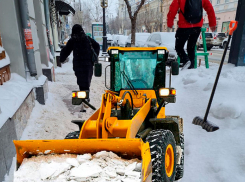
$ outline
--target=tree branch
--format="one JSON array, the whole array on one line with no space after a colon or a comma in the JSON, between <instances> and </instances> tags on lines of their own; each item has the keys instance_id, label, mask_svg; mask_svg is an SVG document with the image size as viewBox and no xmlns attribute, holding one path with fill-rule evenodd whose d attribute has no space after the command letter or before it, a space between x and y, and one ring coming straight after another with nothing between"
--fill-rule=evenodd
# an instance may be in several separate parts
<instances>
[{"instance_id":1,"label":"tree branch","mask_svg":"<svg viewBox=\"0 0 245 182\"><path fill-rule=\"evenodd\" d=\"M134 17L136 17L141 7L144 5L145 1L146 0L141 0L141 1L136 10L134 14Z\"/></svg>"},{"instance_id":2,"label":"tree branch","mask_svg":"<svg viewBox=\"0 0 245 182\"><path fill-rule=\"evenodd\" d=\"M129 16L131 20L135 17L132 16L132 12L131 7L128 1L129 0L124 0L126 4L128 10Z\"/></svg>"}]
</instances>

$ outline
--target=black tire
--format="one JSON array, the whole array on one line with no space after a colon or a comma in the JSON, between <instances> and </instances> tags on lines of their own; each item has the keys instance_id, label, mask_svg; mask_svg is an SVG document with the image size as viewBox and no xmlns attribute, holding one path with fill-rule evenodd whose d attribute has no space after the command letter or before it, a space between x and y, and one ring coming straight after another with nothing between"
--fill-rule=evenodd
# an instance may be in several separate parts
<instances>
[{"instance_id":1,"label":"black tire","mask_svg":"<svg viewBox=\"0 0 245 182\"><path fill-rule=\"evenodd\" d=\"M180 146L182 150L182 154L180 164L177 164L176 167L176 171L175 180L178 180L182 178L184 174L184 135L182 132L180 135Z\"/></svg>"},{"instance_id":2,"label":"black tire","mask_svg":"<svg viewBox=\"0 0 245 182\"><path fill-rule=\"evenodd\" d=\"M223 49L227 48L226 47L227 42L224 42L223 45Z\"/></svg>"},{"instance_id":3,"label":"black tire","mask_svg":"<svg viewBox=\"0 0 245 182\"><path fill-rule=\"evenodd\" d=\"M207 49L209 52L212 48L212 45L211 47L207 47Z\"/></svg>"},{"instance_id":4,"label":"black tire","mask_svg":"<svg viewBox=\"0 0 245 182\"><path fill-rule=\"evenodd\" d=\"M79 137L80 131L73 131L75 132L71 132L66 135L65 139L78 139Z\"/></svg>"},{"instance_id":5,"label":"black tire","mask_svg":"<svg viewBox=\"0 0 245 182\"><path fill-rule=\"evenodd\" d=\"M151 131L147 137L147 142L149 142L150 146L151 155L152 163L152 182L173 182L175 178L176 168L176 144L173 133L171 131L167 130L159 129L161 130L155 130ZM167 148L169 152L169 146L173 149L171 153L173 154L173 158L170 157L170 161L172 161L172 162L166 171L165 160L166 150ZM168 171L169 174L167 174L167 170Z\"/></svg>"}]
</instances>

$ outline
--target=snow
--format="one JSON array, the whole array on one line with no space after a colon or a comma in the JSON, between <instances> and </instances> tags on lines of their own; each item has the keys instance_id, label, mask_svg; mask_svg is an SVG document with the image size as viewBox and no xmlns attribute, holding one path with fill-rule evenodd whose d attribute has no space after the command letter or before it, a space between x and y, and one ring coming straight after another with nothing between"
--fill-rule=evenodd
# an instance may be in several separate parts
<instances>
[{"instance_id":1,"label":"snow","mask_svg":"<svg viewBox=\"0 0 245 182\"><path fill-rule=\"evenodd\" d=\"M52 68L53 66L54 65L50 62L48 62L48 66L47 66L44 64L42 64L42 68ZM52 59L53 59L53 58L52 57Z\"/></svg>"},{"instance_id":2,"label":"snow","mask_svg":"<svg viewBox=\"0 0 245 182\"><path fill-rule=\"evenodd\" d=\"M6 51L5 52L6 57L4 59L0 60L0 68L2 68L10 64L10 59ZM3 50L4 51L3 47L0 46L0 52L1 54Z\"/></svg>"},{"instance_id":3,"label":"snow","mask_svg":"<svg viewBox=\"0 0 245 182\"><path fill-rule=\"evenodd\" d=\"M206 69L203 61L202 66L192 70L181 71L180 75L172 77L172 86L176 88L177 92L177 100L176 104L170 104L166 106L166 114L171 115L180 115L184 120L185 148L185 170L184 177L180 182L191 182L193 181L204 182L208 181L213 182L234 181L241 182L245 181L245 153L244 155L245 146L243 140L245 137L245 114L244 110L245 106L245 97L244 93L245 87L245 67L236 67L230 64L224 65L221 74L220 78L212 104L210 114L209 112L208 120L218 125L220 129L212 133L208 133L199 126L193 125L192 121L195 116L199 116L204 117L218 68L219 64L210 64L210 69Z\"/></svg>"},{"instance_id":4,"label":"snow","mask_svg":"<svg viewBox=\"0 0 245 182\"><path fill-rule=\"evenodd\" d=\"M166 104L166 115L180 115L184 120L185 148L185 157L184 176L181 182L228 182L232 181L241 182L245 182L245 147L244 143L245 133L245 110L245 98L244 94L245 86L245 67L236 67L230 64L224 65L208 118L208 120L218 125L220 129L212 133L208 133L199 126L193 125L192 121L195 116L204 116L219 65L214 63L210 63L210 68L206 69L203 61L202 65L196 69L180 71L180 75L172 77L172 87L176 88L177 92L176 104ZM79 113L79 107L71 106L71 90L78 90L78 88L72 67L72 58L61 67L56 69L56 78L57 82L49 82L49 98L45 106L37 103L28 122L28 125L21 139L61 139L65 137L67 133L77 130L79 128L69 122L73 119L86 119L94 112L90 109L87 109L87 113ZM101 78L93 77L90 96L92 105L99 108L101 100L101 96L105 89L104 84L104 74ZM136 173L128 172L120 169L112 170L114 169L107 170L107 175L112 177L116 174L137 176ZM94 156L88 155L76 157L79 167L88 160L94 159ZM70 166L74 166L73 174L76 174L77 163L72 160L68 160ZM108 154L98 153L102 160L107 160ZM114 157L111 161L116 160L115 164L120 166L121 161ZM104 68L109 63L101 62ZM11 176L6 176L5 182L7 182ZM99 171L101 166L97 165L96 170ZM27 175L33 171L31 168L26 174ZM136 181L128 179L122 181ZM65 168L67 165L59 165ZM140 168L137 163L136 167ZM44 177L48 175L44 173Z\"/></svg>"},{"instance_id":5,"label":"snow","mask_svg":"<svg viewBox=\"0 0 245 182\"><path fill-rule=\"evenodd\" d=\"M51 52L49 50L49 55L51 60L54 60L54 58Z\"/></svg>"},{"instance_id":6,"label":"snow","mask_svg":"<svg viewBox=\"0 0 245 182\"><path fill-rule=\"evenodd\" d=\"M2 112L0 115L0 128L2 127L7 120L7 119L12 117L26 98L32 89L32 84L27 82L26 81L26 80L17 74L16 73L12 73L11 75L11 79L7 82L3 82L5 83L1 86L0 87L0 107Z\"/></svg>"},{"instance_id":7,"label":"snow","mask_svg":"<svg viewBox=\"0 0 245 182\"><path fill-rule=\"evenodd\" d=\"M33 87L38 87L43 86L46 81L47 81L47 77L43 75L42 75L37 78L39 79L33 78L35 77L28 76L28 78L27 82L32 84Z\"/></svg>"},{"instance_id":8,"label":"snow","mask_svg":"<svg viewBox=\"0 0 245 182\"><path fill-rule=\"evenodd\" d=\"M4 124L8 118L12 118L21 105L34 87L39 87L43 85L47 79L47 77L43 75L39 76L38 79L28 76L27 80L15 73L11 73L11 78L8 82L4 82L4 83L0 88L0 111L1 109L0 116L0 129Z\"/></svg>"},{"instance_id":9,"label":"snow","mask_svg":"<svg viewBox=\"0 0 245 182\"><path fill-rule=\"evenodd\" d=\"M74 180L75 181L89 181L93 182L108 181L116 181L129 180L140 181L140 171L138 171L136 167L137 165L141 166L140 161L136 159L128 160L122 159L115 154L111 152L102 151L97 153L92 156L90 154L78 155L69 154L55 155L43 155L26 159L25 158L23 162L19 169L15 173L14 177L14 181L47 181L58 182ZM83 161L79 160L83 158Z\"/></svg>"}]
</instances>

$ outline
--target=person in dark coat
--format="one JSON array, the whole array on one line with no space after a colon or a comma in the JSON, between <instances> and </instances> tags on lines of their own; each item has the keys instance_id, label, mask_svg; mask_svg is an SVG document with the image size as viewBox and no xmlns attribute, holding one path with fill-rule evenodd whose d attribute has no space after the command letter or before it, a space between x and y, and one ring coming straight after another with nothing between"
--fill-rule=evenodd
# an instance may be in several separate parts
<instances>
[{"instance_id":1,"label":"person in dark coat","mask_svg":"<svg viewBox=\"0 0 245 182\"><path fill-rule=\"evenodd\" d=\"M60 62L63 63L73 50L73 69L77 78L77 84L79 85L79 89L84 91L85 90L89 90L93 73L93 65L94 65L92 61L92 52L90 42L97 55L99 55L100 49L100 45L93 39L86 35L81 25L75 24L72 29L72 32L71 37L64 48L61 50L60 57Z\"/></svg>"}]
</instances>

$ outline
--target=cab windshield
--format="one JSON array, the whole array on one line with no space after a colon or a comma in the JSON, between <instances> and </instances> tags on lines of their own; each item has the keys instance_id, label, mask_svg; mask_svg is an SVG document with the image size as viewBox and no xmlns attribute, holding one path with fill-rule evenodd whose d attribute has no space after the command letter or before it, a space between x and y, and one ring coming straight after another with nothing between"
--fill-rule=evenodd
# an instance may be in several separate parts
<instances>
[{"instance_id":1,"label":"cab windshield","mask_svg":"<svg viewBox=\"0 0 245 182\"><path fill-rule=\"evenodd\" d=\"M157 52L155 51L141 51L137 52L135 51L133 52L120 52L119 54L120 76L120 83L121 89L133 89L129 86L132 85L136 89L152 89L153 87L155 74L155 70L157 62Z\"/></svg>"}]
</instances>

